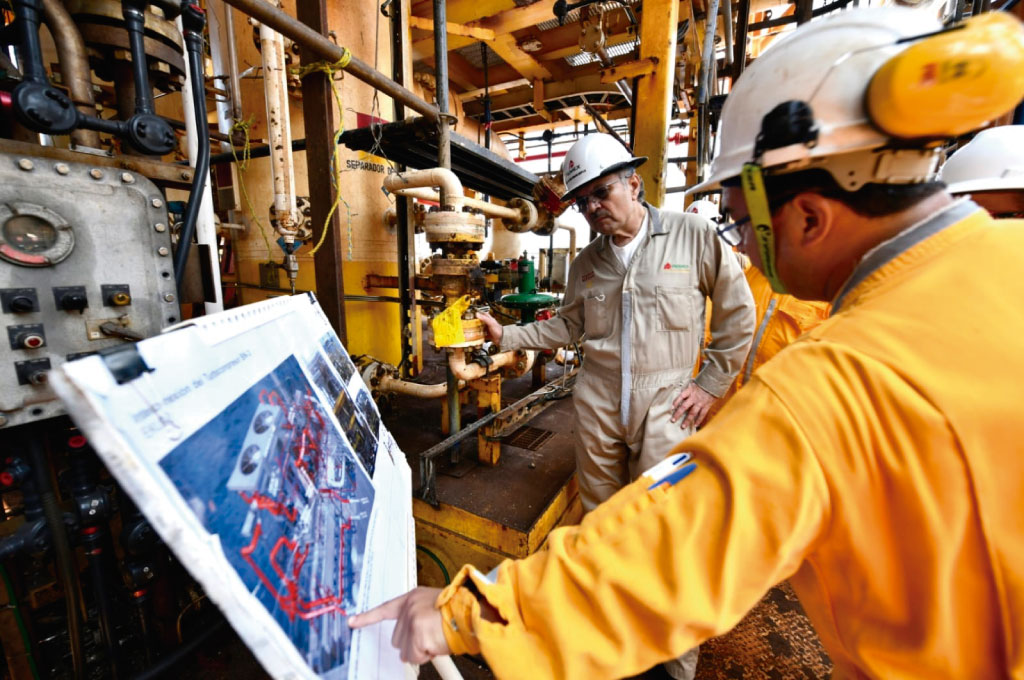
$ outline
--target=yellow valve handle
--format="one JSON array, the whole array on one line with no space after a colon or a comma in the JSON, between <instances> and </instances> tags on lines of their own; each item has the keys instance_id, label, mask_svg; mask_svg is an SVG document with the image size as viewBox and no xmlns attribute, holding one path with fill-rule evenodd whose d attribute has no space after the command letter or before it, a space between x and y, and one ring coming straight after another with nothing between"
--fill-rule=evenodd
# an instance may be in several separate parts
<instances>
[{"instance_id":1,"label":"yellow valve handle","mask_svg":"<svg viewBox=\"0 0 1024 680\"><path fill-rule=\"evenodd\" d=\"M769 281L773 290L777 293L787 293L785 288L778 275L771 212L768 201L760 165L753 163L745 163L741 173L741 184L753 231L755 236L764 274Z\"/></svg>"},{"instance_id":2,"label":"yellow valve handle","mask_svg":"<svg viewBox=\"0 0 1024 680\"><path fill-rule=\"evenodd\" d=\"M462 324L462 315L470 305L470 296L462 296L462 297L433 318L431 322L434 334L434 342L437 347L445 347L467 342L465 336Z\"/></svg>"}]
</instances>

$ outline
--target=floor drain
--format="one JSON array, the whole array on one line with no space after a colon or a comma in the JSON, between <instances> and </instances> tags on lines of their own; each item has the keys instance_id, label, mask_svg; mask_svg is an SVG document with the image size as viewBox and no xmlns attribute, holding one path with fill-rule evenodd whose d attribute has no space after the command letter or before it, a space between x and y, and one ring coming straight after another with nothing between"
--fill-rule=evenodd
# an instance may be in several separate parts
<instances>
[{"instance_id":1,"label":"floor drain","mask_svg":"<svg viewBox=\"0 0 1024 680\"><path fill-rule=\"evenodd\" d=\"M533 451L537 451L546 442L552 437L554 433L550 431L530 426L523 426L518 429L503 441L507 445Z\"/></svg>"}]
</instances>

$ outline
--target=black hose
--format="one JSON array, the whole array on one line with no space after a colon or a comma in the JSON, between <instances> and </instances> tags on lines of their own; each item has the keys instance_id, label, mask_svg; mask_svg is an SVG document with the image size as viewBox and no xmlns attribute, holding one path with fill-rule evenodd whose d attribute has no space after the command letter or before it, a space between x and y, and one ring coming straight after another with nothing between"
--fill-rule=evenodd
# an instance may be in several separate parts
<instances>
[{"instance_id":1,"label":"black hose","mask_svg":"<svg viewBox=\"0 0 1024 680\"><path fill-rule=\"evenodd\" d=\"M210 166L210 141L205 98L205 83L203 67L202 15L198 19L198 29L195 10L190 6L182 12L183 25L185 26L184 37L189 57L189 68L198 142L196 165L189 199L179 236L177 248L174 257L174 267L176 283L180 294L184 273Z\"/></svg>"},{"instance_id":2,"label":"black hose","mask_svg":"<svg viewBox=\"0 0 1024 680\"><path fill-rule=\"evenodd\" d=\"M135 85L135 113L153 113L154 109L148 77L148 69L144 41L144 35L145 9L148 2L137 0L122 0L122 14L129 37L133 77Z\"/></svg>"},{"instance_id":3,"label":"black hose","mask_svg":"<svg viewBox=\"0 0 1024 680\"><path fill-rule=\"evenodd\" d=\"M80 680L84 674L84 661L81 624L78 604L80 600L79 584L76 575L71 548L63 518L63 514L56 499L49 473L49 469L42 442L39 438L41 432L36 432L34 437L31 432L26 438L26 445L29 451L30 459L36 478L36 482L46 521L57 561L58 570L65 596L68 631L70 644L74 677Z\"/></svg>"}]
</instances>

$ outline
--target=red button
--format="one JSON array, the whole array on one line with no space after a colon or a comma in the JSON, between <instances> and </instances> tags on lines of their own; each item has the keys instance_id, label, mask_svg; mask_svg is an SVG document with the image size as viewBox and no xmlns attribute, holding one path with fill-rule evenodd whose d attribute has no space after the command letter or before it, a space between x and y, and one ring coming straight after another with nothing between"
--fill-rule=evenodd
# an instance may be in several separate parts
<instances>
[{"instance_id":1,"label":"red button","mask_svg":"<svg viewBox=\"0 0 1024 680\"><path fill-rule=\"evenodd\" d=\"M44 343L43 337L38 335L30 335L25 338L24 343L25 347L31 349L42 347Z\"/></svg>"},{"instance_id":2,"label":"red button","mask_svg":"<svg viewBox=\"0 0 1024 680\"><path fill-rule=\"evenodd\" d=\"M87 443L87 438L81 435L76 435L69 438L67 443L70 448L74 449L78 449L83 448Z\"/></svg>"}]
</instances>

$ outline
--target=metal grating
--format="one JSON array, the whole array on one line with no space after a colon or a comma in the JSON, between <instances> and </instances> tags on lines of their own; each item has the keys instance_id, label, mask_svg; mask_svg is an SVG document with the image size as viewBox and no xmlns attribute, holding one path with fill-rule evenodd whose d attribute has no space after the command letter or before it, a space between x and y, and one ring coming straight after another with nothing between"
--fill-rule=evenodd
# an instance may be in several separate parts
<instances>
[{"instance_id":1,"label":"metal grating","mask_svg":"<svg viewBox=\"0 0 1024 680\"><path fill-rule=\"evenodd\" d=\"M476 43L458 49L454 51L459 54L477 69L483 70L483 60L480 48L482 43ZM487 63L489 67L497 66L505 63L503 59L490 47L485 45L485 52L487 56Z\"/></svg>"},{"instance_id":2,"label":"metal grating","mask_svg":"<svg viewBox=\"0 0 1024 680\"><path fill-rule=\"evenodd\" d=\"M503 441L506 445L533 451L537 451L552 437L554 432L530 426L523 426L518 429Z\"/></svg>"},{"instance_id":3,"label":"metal grating","mask_svg":"<svg viewBox=\"0 0 1024 680\"><path fill-rule=\"evenodd\" d=\"M631 52L639 45L639 38L630 41L611 46L606 48L608 56L613 59ZM582 52L565 57L565 61L571 66L575 67L599 61L599 58L594 53Z\"/></svg>"}]
</instances>

